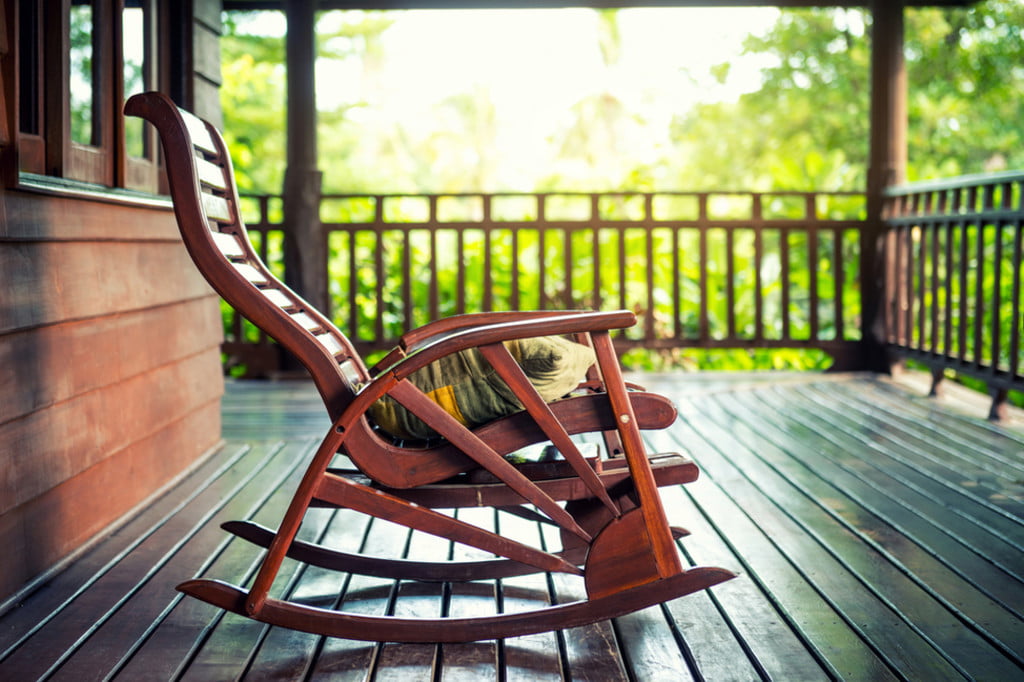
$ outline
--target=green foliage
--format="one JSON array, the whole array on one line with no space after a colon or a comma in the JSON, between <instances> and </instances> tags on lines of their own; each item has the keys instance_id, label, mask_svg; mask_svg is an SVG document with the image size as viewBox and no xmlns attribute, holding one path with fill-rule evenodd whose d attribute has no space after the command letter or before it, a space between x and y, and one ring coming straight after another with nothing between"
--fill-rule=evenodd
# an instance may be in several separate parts
<instances>
[{"instance_id":1,"label":"green foliage","mask_svg":"<svg viewBox=\"0 0 1024 682\"><path fill-rule=\"evenodd\" d=\"M285 131L285 70L283 64L284 46L282 37L245 33L246 27L264 13L229 13L221 43L222 73L221 102L224 120L225 139L234 163L239 190L278 193L282 186L286 148Z\"/></svg>"},{"instance_id":2,"label":"green foliage","mask_svg":"<svg viewBox=\"0 0 1024 682\"><path fill-rule=\"evenodd\" d=\"M678 117L672 133L686 166L680 173L680 186L706 188L856 190L865 186L868 155L870 75L870 12L850 9L786 10L768 34L747 38L746 52L771 58L773 65L763 70L761 88L732 102L705 103ZM1024 133L1018 123L1024 115L1024 34L1024 5L1014 0L988 0L964 9L906 9L905 51L908 76L908 178L913 180L1024 167ZM715 73L727 79L727 68L716 66ZM692 185L691 177L705 184Z\"/></svg>"},{"instance_id":3,"label":"green foliage","mask_svg":"<svg viewBox=\"0 0 1024 682\"><path fill-rule=\"evenodd\" d=\"M660 158L641 157L630 143L633 133L650 122L627 106L611 77L575 104L549 137L553 162L536 171L532 191L652 191L657 189L770 191L775 190L860 191L865 186L870 94L870 13L855 9L786 10L766 33L747 38L745 51L768 58L760 88L730 101L700 102L677 114L665 134ZM663 336L700 334L698 237L695 231L616 229L563 231L530 229L535 207L528 203L503 210L510 229L456 231L394 230L377 237L366 231L336 232L330 237L330 291L337 321L357 338L391 337L424 322L433 309L441 316L482 308L486 299L492 309L555 307L630 307ZM910 179L1024 167L1024 142L1019 122L1024 114L1024 5L1014 0L988 0L965 9L907 9L906 41L909 89ZM373 139L366 139L365 102L346 99L319 112L320 163L326 192L489 192L498 183L497 112L488 87L476 84L438 104L430 113L437 125L425 134L409 121L375 121ZM789 297L789 335L809 339L812 321L806 298L813 282L823 297L816 322L824 338L850 339L859 334L859 283L836 279L841 258L845 273L857 273L857 233L821 233L815 246L801 233L768 230L763 236L766 256L756 273L753 231L708 232L708 326L713 339L724 336L731 309L739 334L781 339L784 293ZM282 185L285 149L283 39L257 30L259 14L230 13L222 42L224 122L242 190L277 193ZM382 64L382 37L393 15L377 12L321 13L317 48L334 87L344 88L345 78L372 78ZM641 368L819 368L829 362L822 353L803 351L673 351L630 351L625 361ZM623 51L616 9L598 13L598 47L607 68L615 68ZM374 209L366 199L324 202L323 220L341 223L369 221ZM863 199L834 197L815 209L821 218L863 218ZM803 218L802 198L766 197L765 218ZM600 213L607 218L638 219L636 197L607 197ZM678 248L678 268L655 267L651 295L646 289L646 253L667 254ZM590 208L568 197L549 206L549 218L580 219ZM396 205L388 220L415 220L425 207L411 202ZM714 208L719 219L749 215L749 208L725 200ZM672 211L691 220L697 209L681 196ZM734 75L729 63L712 67L713 79L725 83ZM768 328L755 329L755 297L761 297ZM454 208L452 220L475 220L477 208ZM841 298L845 319L834 319L833 297ZM790 291L782 292L783 265L791 272ZM677 290L685 302L677 312L671 304ZM403 263L411 264L411 281L402 281ZM567 260L572 263L571 281L563 285ZM790 262L780 262L784 238ZM1014 273L1006 272L999 286L1006 288ZM731 272L734 300L726 296Z\"/></svg>"}]
</instances>

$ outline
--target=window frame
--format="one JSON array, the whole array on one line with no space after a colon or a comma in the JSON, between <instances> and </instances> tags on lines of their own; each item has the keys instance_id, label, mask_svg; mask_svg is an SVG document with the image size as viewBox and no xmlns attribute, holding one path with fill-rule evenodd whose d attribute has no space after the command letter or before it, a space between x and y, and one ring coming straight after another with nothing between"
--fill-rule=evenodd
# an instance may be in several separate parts
<instances>
[{"instance_id":1,"label":"window frame","mask_svg":"<svg viewBox=\"0 0 1024 682\"><path fill-rule=\"evenodd\" d=\"M92 0L92 144L72 140L70 95L71 89L71 8L74 0L7 0L7 15L16 25L14 48L9 56L15 59L14 70L17 82L9 91L16 95L13 131L16 169L10 175L32 174L35 185L41 176L113 189L125 189L156 193L160 190L160 170L156 134L151 125L142 127L143 156L130 156L122 107L125 99L124 16L126 9L143 8L142 64L144 89L160 89L162 56L157 31L165 1L158 0ZM22 106L21 99L27 95L33 97L35 104ZM21 120L25 114L35 115L35 121ZM23 15L27 7L32 16ZM27 54L32 64L25 64Z\"/></svg>"}]
</instances>

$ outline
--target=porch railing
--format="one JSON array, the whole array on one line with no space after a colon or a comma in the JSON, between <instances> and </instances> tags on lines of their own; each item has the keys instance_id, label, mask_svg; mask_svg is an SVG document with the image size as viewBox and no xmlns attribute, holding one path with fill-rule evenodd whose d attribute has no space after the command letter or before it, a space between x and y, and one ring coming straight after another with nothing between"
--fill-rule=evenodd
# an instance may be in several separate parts
<instances>
[{"instance_id":1,"label":"porch railing","mask_svg":"<svg viewBox=\"0 0 1024 682\"><path fill-rule=\"evenodd\" d=\"M865 201L861 193L822 193L678 192L670 193L403 195L325 195L322 200L323 244L317 245L328 253L330 314L361 350L368 353L390 348L402 331L443 316L476 311L524 309L627 308L638 313L639 325L616 336L620 350L637 349L821 349L834 358L846 357L861 338L860 260ZM263 195L244 198L247 224L263 257L275 268L281 268L281 198ZM226 348L252 364L267 340L237 319L230 326Z\"/></svg>"},{"instance_id":2,"label":"porch railing","mask_svg":"<svg viewBox=\"0 0 1024 682\"><path fill-rule=\"evenodd\" d=\"M1022 221L1024 217L1024 172L965 177L940 183L924 183L888 190L886 202L887 244L886 326L888 343L899 352L931 367L936 387L949 369L985 382L993 396L993 417L999 417L1010 390L1024 390L1022 371Z\"/></svg>"}]
</instances>

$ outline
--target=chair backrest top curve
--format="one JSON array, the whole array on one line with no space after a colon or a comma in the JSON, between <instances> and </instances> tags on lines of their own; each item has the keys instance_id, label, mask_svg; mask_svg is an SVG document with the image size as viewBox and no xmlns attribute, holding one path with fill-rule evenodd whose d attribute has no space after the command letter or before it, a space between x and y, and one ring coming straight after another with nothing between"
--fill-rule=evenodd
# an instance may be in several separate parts
<instances>
[{"instance_id":1,"label":"chair backrest top curve","mask_svg":"<svg viewBox=\"0 0 1024 682\"><path fill-rule=\"evenodd\" d=\"M223 138L213 125L179 108L163 93L149 92L132 96L125 105L125 114L141 117L155 126L161 139L171 197L183 240L195 264L207 281L238 312L277 341L300 361L310 373L332 418L336 418L353 398L361 383L368 379L367 369L347 337L326 317L283 283L267 268L253 248L241 215L231 161Z\"/></svg>"}]
</instances>

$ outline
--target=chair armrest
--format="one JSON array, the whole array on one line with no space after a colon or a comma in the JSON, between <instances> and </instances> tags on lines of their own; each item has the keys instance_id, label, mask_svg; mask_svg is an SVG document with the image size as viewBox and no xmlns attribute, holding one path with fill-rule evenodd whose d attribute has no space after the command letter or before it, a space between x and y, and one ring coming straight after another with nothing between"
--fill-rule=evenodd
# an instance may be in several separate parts
<instances>
[{"instance_id":1,"label":"chair armrest","mask_svg":"<svg viewBox=\"0 0 1024 682\"><path fill-rule=\"evenodd\" d=\"M497 318L508 320L469 326L465 325L446 328L439 324L437 333L425 336L415 345L409 349L409 354L389 367L381 367L381 371L394 375L398 379L403 379L416 370L444 356L466 349L499 342L533 337L607 331L627 328L635 324L636 318L633 312L627 310L604 312L567 312L515 313ZM481 316L492 315L483 312Z\"/></svg>"},{"instance_id":2,"label":"chair armrest","mask_svg":"<svg viewBox=\"0 0 1024 682\"><path fill-rule=\"evenodd\" d=\"M369 368L370 375L374 377L425 346L458 331L498 323L533 320L567 315L567 311L501 311L497 312L470 313L452 316L433 321L407 332L401 336L396 346Z\"/></svg>"},{"instance_id":3,"label":"chair armrest","mask_svg":"<svg viewBox=\"0 0 1024 682\"><path fill-rule=\"evenodd\" d=\"M566 315L567 311L503 311L497 312L470 313L452 316L433 321L406 333L399 340L399 347L405 351L414 352L416 348L431 342L434 337L447 334L467 328L499 323L540 319L546 317L554 317Z\"/></svg>"}]
</instances>

